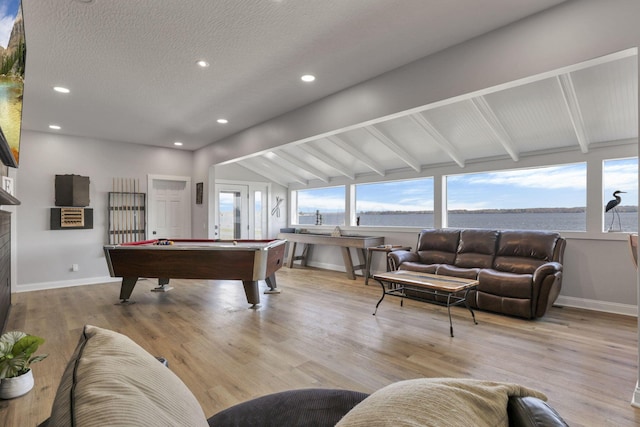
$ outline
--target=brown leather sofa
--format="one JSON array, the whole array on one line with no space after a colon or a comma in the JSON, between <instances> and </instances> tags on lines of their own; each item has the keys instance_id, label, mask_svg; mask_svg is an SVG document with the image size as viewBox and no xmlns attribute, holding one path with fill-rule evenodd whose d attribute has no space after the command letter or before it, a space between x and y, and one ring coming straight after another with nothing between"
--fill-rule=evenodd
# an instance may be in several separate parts
<instances>
[{"instance_id":1,"label":"brown leather sofa","mask_svg":"<svg viewBox=\"0 0 640 427\"><path fill-rule=\"evenodd\" d=\"M408 270L452 276L477 279L479 283L477 290L469 292L468 301L475 308L530 319L542 317L560 294L563 268L562 264L566 241L557 232L520 230L452 229L429 229L420 231L415 251L393 251L389 255L392 267L397 270ZM424 296L423 299L436 298Z\"/></svg>"}]
</instances>

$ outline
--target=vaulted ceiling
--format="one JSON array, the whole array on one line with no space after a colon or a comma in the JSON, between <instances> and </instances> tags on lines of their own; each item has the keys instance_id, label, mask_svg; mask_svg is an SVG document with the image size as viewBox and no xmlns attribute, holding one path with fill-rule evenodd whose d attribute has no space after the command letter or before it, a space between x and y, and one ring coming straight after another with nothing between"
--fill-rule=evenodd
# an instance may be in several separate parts
<instances>
[{"instance_id":1,"label":"vaulted ceiling","mask_svg":"<svg viewBox=\"0 0 640 427\"><path fill-rule=\"evenodd\" d=\"M352 180L359 176L373 175L384 176L389 173L406 170L418 173L436 165L455 164L462 168L470 162L504 158L509 158L516 162L526 156L551 152L572 150L587 153L591 147L612 144L638 144L637 55L632 51L626 51L553 73L529 78L522 81L411 110L299 142L293 143L234 162L285 186L294 183L304 186L315 181L329 183L337 177L345 177Z\"/></svg>"}]
</instances>

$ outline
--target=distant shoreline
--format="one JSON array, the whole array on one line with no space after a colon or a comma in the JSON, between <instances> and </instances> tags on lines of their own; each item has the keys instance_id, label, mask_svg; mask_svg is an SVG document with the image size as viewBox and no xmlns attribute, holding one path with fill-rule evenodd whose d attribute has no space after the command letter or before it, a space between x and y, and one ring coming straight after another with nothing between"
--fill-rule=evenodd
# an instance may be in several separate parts
<instances>
[{"instance_id":1,"label":"distant shoreline","mask_svg":"<svg viewBox=\"0 0 640 427\"><path fill-rule=\"evenodd\" d=\"M586 207L573 207L571 208L522 208L500 209L480 209L476 210L460 209L449 210L448 213L455 214L497 214L495 213L505 214L514 213L512 214L533 213L582 213L586 212ZM366 211L358 212L358 215L395 215L402 214L406 215L411 214L433 214L433 210L423 210L411 211L398 210L394 211ZM618 206L617 209L620 212L638 212L638 206ZM306 213L300 212L299 216L306 216L315 215L315 213ZM335 212L335 214L339 214L339 212Z\"/></svg>"}]
</instances>

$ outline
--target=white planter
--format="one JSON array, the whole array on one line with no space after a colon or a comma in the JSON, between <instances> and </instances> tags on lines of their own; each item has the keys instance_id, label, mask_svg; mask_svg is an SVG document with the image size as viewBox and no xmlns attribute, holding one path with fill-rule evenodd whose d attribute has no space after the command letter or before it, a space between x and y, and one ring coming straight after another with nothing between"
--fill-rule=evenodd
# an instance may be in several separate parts
<instances>
[{"instance_id":1,"label":"white planter","mask_svg":"<svg viewBox=\"0 0 640 427\"><path fill-rule=\"evenodd\" d=\"M0 380L0 399L10 399L24 395L32 389L34 385L34 381L32 372L30 369L28 372L17 377L9 378L4 378Z\"/></svg>"}]
</instances>

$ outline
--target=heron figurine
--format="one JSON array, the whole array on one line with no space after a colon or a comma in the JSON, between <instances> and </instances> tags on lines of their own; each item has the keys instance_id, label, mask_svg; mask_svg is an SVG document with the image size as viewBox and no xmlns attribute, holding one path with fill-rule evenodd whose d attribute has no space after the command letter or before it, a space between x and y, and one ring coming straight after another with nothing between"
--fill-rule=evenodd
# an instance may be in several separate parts
<instances>
[{"instance_id":1,"label":"heron figurine","mask_svg":"<svg viewBox=\"0 0 640 427\"><path fill-rule=\"evenodd\" d=\"M613 193L614 199L610 200L607 204L605 208L605 213L611 211L612 211L612 218L610 226L608 231L612 231L613 223L614 223L614 219L617 215L618 221L618 231L621 231L621 224L620 217L618 212L617 207L621 202L622 200L619 194L622 193L627 193L623 191L618 190Z\"/></svg>"}]
</instances>

